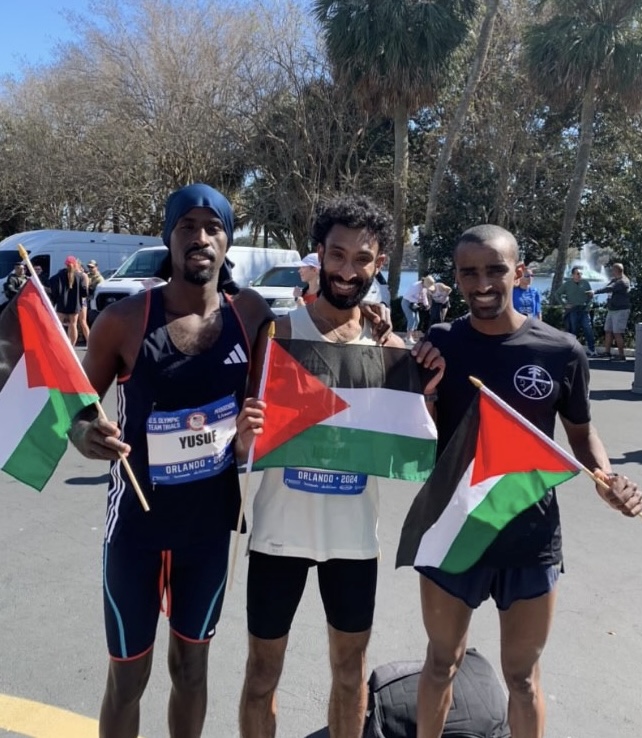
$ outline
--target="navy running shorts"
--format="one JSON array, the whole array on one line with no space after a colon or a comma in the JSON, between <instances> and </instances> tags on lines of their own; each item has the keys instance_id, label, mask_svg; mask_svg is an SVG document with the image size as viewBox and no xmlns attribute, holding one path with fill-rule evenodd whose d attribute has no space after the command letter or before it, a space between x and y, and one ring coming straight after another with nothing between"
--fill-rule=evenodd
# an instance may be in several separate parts
<instances>
[{"instance_id":1,"label":"navy running shorts","mask_svg":"<svg viewBox=\"0 0 642 738\"><path fill-rule=\"evenodd\" d=\"M223 604L227 575L230 533L213 538L211 543L165 551L137 548L119 538L114 542L105 542L103 552L104 615L108 649L111 657L120 660L134 659L147 653L153 645L160 611L165 612L173 632L182 639L196 643L207 642L213 637Z\"/></svg>"},{"instance_id":2,"label":"navy running shorts","mask_svg":"<svg viewBox=\"0 0 642 738\"><path fill-rule=\"evenodd\" d=\"M376 558L364 560L332 559L323 563L304 558L269 555L250 550L247 586L247 613L248 629L251 635L264 639L277 639L288 634L305 586L309 569L316 565L320 592L328 624L337 630L349 633L358 633L368 630L372 627L376 590L378 562Z\"/></svg>"},{"instance_id":3,"label":"navy running shorts","mask_svg":"<svg viewBox=\"0 0 642 738\"><path fill-rule=\"evenodd\" d=\"M508 610L515 601L533 599L549 593L554 589L562 569L560 564L501 569L477 564L462 574L450 574L434 567L424 566L415 567L418 572L432 581L451 595L465 602L470 608L475 609L484 601L492 596L499 610Z\"/></svg>"}]
</instances>

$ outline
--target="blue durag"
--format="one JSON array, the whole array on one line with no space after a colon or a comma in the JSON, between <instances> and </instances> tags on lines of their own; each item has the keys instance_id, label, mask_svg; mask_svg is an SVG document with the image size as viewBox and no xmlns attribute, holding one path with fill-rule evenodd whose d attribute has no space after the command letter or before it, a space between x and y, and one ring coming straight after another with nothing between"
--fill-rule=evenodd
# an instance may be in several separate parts
<instances>
[{"instance_id":1,"label":"blue durag","mask_svg":"<svg viewBox=\"0 0 642 738\"><path fill-rule=\"evenodd\" d=\"M222 221L228 242L228 248L233 243L234 221L233 209L228 200L217 190L208 185L201 183L187 185L172 193L167 200L165 210L165 222L163 230L163 241L169 249L171 234L180 218L195 207L202 207L209 208ZM232 271L233 263L226 257L225 261L221 267L219 275L218 287L229 293L238 292L238 286L233 282ZM168 256L157 275L167 280L171 271L171 257Z\"/></svg>"},{"instance_id":2,"label":"blue durag","mask_svg":"<svg viewBox=\"0 0 642 738\"><path fill-rule=\"evenodd\" d=\"M217 190L205 184L197 183L185 186L171 194L167 200L165 210L165 223L163 231L163 242L169 247L171 234L179 219L192 209L198 207L209 208L222 221L228 240L228 248L233 243L234 217L232 207L228 200Z\"/></svg>"}]
</instances>

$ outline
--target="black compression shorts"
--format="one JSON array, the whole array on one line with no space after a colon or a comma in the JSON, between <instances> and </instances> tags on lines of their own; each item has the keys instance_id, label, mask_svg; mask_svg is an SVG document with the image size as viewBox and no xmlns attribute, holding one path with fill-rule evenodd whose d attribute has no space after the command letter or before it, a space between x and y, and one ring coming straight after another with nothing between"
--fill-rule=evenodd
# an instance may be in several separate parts
<instances>
[{"instance_id":1,"label":"black compression shorts","mask_svg":"<svg viewBox=\"0 0 642 738\"><path fill-rule=\"evenodd\" d=\"M317 562L304 558L276 556L250 551L247 587L247 610L248 630L253 636L264 639L275 639L287 635L305 587L308 571L313 566L317 567L319 588L328 623L337 630L349 633L356 633L368 630L372 627L377 579L377 559L358 560L334 559L324 562Z\"/></svg>"}]
</instances>

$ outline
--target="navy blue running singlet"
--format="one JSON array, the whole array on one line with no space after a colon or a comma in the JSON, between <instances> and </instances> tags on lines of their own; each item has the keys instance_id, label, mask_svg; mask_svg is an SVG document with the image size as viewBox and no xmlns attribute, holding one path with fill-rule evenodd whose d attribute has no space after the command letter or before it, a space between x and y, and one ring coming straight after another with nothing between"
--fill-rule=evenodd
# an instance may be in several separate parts
<instances>
[{"instance_id":1,"label":"navy blue running singlet","mask_svg":"<svg viewBox=\"0 0 642 738\"><path fill-rule=\"evenodd\" d=\"M142 344L131 374L118 380L117 391L118 420L124 441L131 445L129 461L150 505L150 512L144 512L120 461L111 463L105 537L110 542L121 536L138 546L165 549L197 544L236 527L240 500L238 473L232 450L235 420L245 396L250 356L248 340L233 304L222 293L220 305L223 326L220 335L213 345L198 355L186 355L176 348L167 331L162 288L154 288L148 294L148 315Z\"/></svg>"}]
</instances>

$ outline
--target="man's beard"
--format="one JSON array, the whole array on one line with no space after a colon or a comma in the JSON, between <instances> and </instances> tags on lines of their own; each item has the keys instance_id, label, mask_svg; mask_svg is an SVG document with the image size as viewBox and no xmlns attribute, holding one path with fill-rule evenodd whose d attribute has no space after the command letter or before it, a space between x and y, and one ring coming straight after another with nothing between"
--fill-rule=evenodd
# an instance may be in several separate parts
<instances>
[{"instance_id":1,"label":"man's beard","mask_svg":"<svg viewBox=\"0 0 642 738\"><path fill-rule=\"evenodd\" d=\"M356 285L357 289L354 295L337 295L332 292L331 286L332 282L343 281L335 277L328 277L321 263L319 275L320 292L329 303L334 307L340 310L347 310L358 306L369 292L374 280L374 276L368 280L364 280L357 278L350 280L350 284Z\"/></svg>"},{"instance_id":2,"label":"man's beard","mask_svg":"<svg viewBox=\"0 0 642 738\"><path fill-rule=\"evenodd\" d=\"M185 281L191 284L199 286L203 286L211 282L214 278L217 272L214 264L212 263L211 265L202 267L196 270L190 269L186 266L183 272L183 277Z\"/></svg>"},{"instance_id":3,"label":"man's beard","mask_svg":"<svg viewBox=\"0 0 642 738\"><path fill-rule=\"evenodd\" d=\"M210 254L206 251L196 247L187 250L185 255L186 261L183 270L183 277L186 282L199 286L204 286L213 280L217 275L217 270L214 256ZM210 258L210 263L194 265L189 263L189 257L193 252Z\"/></svg>"}]
</instances>

